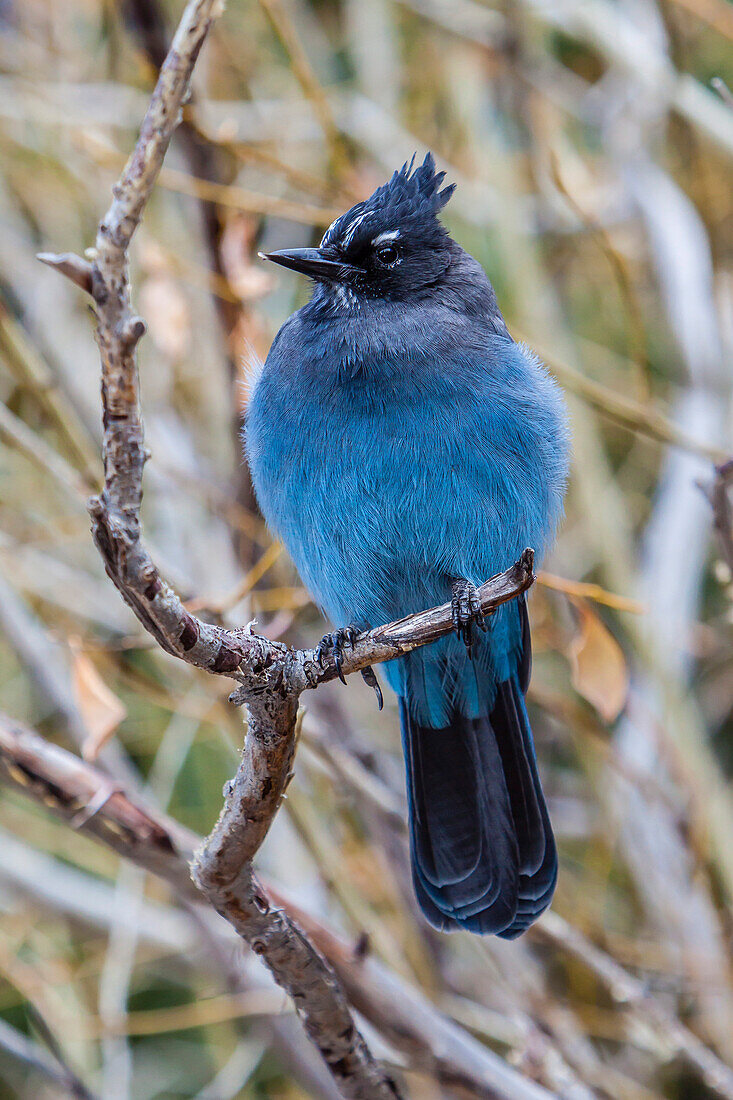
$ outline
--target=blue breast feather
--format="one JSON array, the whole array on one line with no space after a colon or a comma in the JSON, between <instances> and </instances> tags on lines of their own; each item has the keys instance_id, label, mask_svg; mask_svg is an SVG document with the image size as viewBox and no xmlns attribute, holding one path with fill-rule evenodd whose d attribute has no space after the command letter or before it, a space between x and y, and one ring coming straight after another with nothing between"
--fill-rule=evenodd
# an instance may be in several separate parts
<instances>
[{"instance_id":1,"label":"blue breast feather","mask_svg":"<svg viewBox=\"0 0 733 1100\"><path fill-rule=\"evenodd\" d=\"M377 347L354 363L345 351L326 346L295 314L277 336L251 398L246 426L247 448L255 489L266 521L283 540L310 592L337 626L349 622L373 626L449 600L452 579L460 575L478 584L515 561L525 546L532 546L540 559L561 514L567 464L567 429L563 402L554 383L531 351L505 337L446 329L435 338L412 341L405 349ZM469 666L462 643L451 636L387 667L388 679L397 692L420 700L421 718L434 727L444 726L450 706L469 716L487 712L494 686L515 671L521 642L518 609L511 603L492 616L490 633L481 637Z\"/></svg>"}]
</instances>

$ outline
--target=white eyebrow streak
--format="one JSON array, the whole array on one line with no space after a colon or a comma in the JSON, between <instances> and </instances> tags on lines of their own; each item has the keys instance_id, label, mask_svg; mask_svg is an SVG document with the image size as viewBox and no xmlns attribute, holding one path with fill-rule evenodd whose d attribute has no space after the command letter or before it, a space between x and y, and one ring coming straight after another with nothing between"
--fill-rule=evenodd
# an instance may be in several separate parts
<instances>
[{"instance_id":1,"label":"white eyebrow streak","mask_svg":"<svg viewBox=\"0 0 733 1100\"><path fill-rule=\"evenodd\" d=\"M377 245L389 241L397 239L400 235L400 230L398 229L384 232L379 235L372 241L372 245Z\"/></svg>"},{"instance_id":2,"label":"white eyebrow streak","mask_svg":"<svg viewBox=\"0 0 733 1100\"><path fill-rule=\"evenodd\" d=\"M330 225L324 234L319 245L323 246L327 239L334 229L339 219L338 216Z\"/></svg>"},{"instance_id":3,"label":"white eyebrow streak","mask_svg":"<svg viewBox=\"0 0 733 1100\"><path fill-rule=\"evenodd\" d=\"M373 216L373 211L365 211L355 219L342 240L341 244L343 248L348 248L351 243L358 228L365 219Z\"/></svg>"}]
</instances>

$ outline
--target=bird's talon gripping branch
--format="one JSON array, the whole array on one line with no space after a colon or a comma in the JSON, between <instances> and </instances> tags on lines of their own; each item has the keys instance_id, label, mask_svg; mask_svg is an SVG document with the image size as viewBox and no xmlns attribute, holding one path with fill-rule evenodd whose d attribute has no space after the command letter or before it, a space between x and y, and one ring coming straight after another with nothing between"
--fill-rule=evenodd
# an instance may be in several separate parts
<instances>
[{"instance_id":1,"label":"bird's talon gripping branch","mask_svg":"<svg viewBox=\"0 0 733 1100\"><path fill-rule=\"evenodd\" d=\"M339 678L343 684L347 684L343 672L343 651L346 646L352 647L359 633L358 629L351 624L324 635L315 650L315 658L319 665L323 668L330 655L333 659Z\"/></svg>"},{"instance_id":2,"label":"bird's talon gripping branch","mask_svg":"<svg viewBox=\"0 0 733 1100\"><path fill-rule=\"evenodd\" d=\"M473 625L477 625L485 633L487 626L476 587L468 579L458 578L453 581L451 606L453 626L457 636L463 640L469 657L472 657L473 635Z\"/></svg>"}]
</instances>

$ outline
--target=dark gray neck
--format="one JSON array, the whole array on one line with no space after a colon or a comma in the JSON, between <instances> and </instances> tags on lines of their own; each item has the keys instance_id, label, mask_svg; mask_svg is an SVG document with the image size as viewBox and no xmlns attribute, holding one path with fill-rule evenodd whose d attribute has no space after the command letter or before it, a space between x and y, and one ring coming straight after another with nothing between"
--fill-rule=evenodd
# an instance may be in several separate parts
<instances>
[{"instance_id":1,"label":"dark gray neck","mask_svg":"<svg viewBox=\"0 0 733 1100\"><path fill-rule=\"evenodd\" d=\"M300 353L312 364L321 364L327 373L351 376L389 373L391 363L396 371L403 370L405 361L423 358L444 358L470 350L474 356L480 354L490 336L510 339L491 284L479 264L456 245L450 268L439 284L402 298L383 298L363 296L345 288L318 286L311 301L297 313Z\"/></svg>"}]
</instances>

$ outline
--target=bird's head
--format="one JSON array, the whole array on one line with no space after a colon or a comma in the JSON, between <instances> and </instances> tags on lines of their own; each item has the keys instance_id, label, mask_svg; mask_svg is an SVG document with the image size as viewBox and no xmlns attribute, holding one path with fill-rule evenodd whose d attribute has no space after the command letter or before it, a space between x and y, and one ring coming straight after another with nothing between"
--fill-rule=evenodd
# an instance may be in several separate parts
<instances>
[{"instance_id":1,"label":"bird's head","mask_svg":"<svg viewBox=\"0 0 733 1100\"><path fill-rule=\"evenodd\" d=\"M262 257L307 275L321 286L322 291L347 301L362 297L400 299L437 285L446 274L452 259L452 242L437 216L452 195L455 185L441 188L445 173L436 171L432 154L428 153L421 165L413 170L414 160L400 169L368 199L357 204L331 224L317 248L302 248L272 252Z\"/></svg>"}]
</instances>

